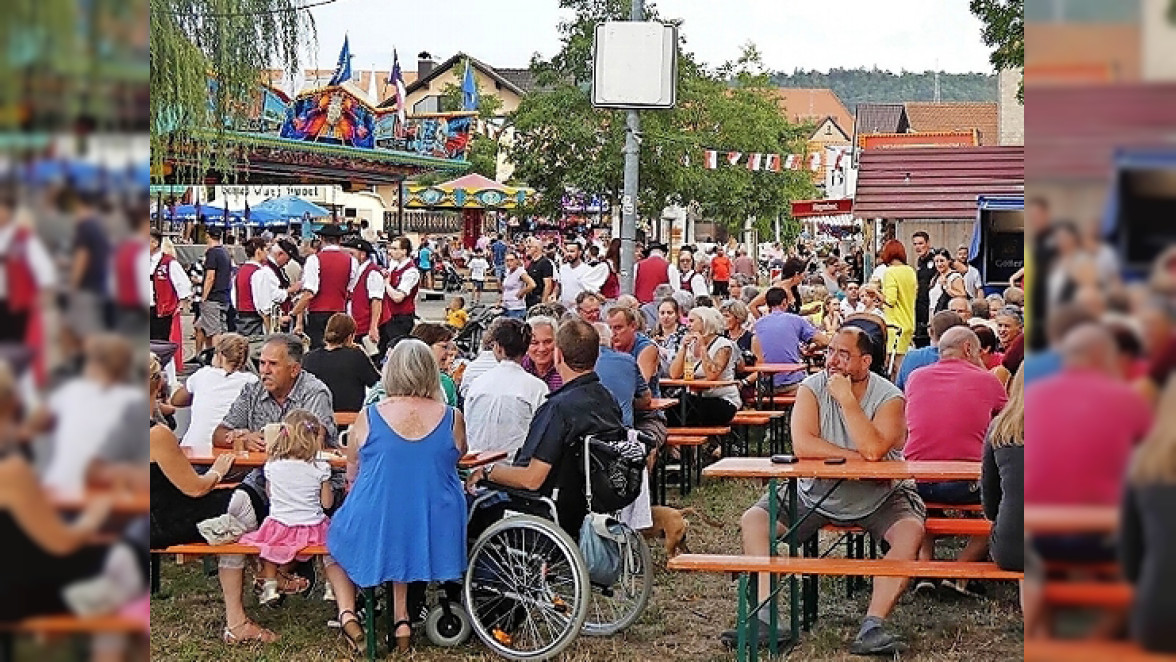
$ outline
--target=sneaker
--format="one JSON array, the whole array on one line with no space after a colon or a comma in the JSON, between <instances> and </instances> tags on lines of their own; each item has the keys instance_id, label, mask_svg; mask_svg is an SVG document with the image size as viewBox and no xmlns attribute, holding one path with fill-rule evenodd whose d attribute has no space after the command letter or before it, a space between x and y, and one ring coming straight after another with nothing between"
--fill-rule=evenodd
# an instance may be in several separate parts
<instances>
[{"instance_id":1,"label":"sneaker","mask_svg":"<svg viewBox=\"0 0 1176 662\"><path fill-rule=\"evenodd\" d=\"M197 524L197 530L210 546L214 546L233 543L239 540L247 531L246 527L233 515L227 513L216 517L204 520Z\"/></svg>"},{"instance_id":2,"label":"sneaker","mask_svg":"<svg viewBox=\"0 0 1176 662\"><path fill-rule=\"evenodd\" d=\"M854 639L850 647L850 652L855 655L891 655L905 650L905 646L896 635L889 633L881 626L871 628Z\"/></svg>"},{"instance_id":3,"label":"sneaker","mask_svg":"<svg viewBox=\"0 0 1176 662\"><path fill-rule=\"evenodd\" d=\"M336 600L332 584L330 582L326 582L323 597L323 601L331 602L335 602Z\"/></svg>"},{"instance_id":4,"label":"sneaker","mask_svg":"<svg viewBox=\"0 0 1176 662\"><path fill-rule=\"evenodd\" d=\"M979 599L984 597L986 593L983 585L973 581L965 580L957 580L943 579L940 585L945 589L948 589L958 595L970 598Z\"/></svg>"},{"instance_id":5,"label":"sneaker","mask_svg":"<svg viewBox=\"0 0 1176 662\"><path fill-rule=\"evenodd\" d=\"M268 580L264 583L261 594L259 598L259 603L263 606L273 606L281 597L278 591L278 584L276 579L274 580Z\"/></svg>"},{"instance_id":6,"label":"sneaker","mask_svg":"<svg viewBox=\"0 0 1176 662\"><path fill-rule=\"evenodd\" d=\"M729 649L733 650L737 648L738 644L738 635L737 630L732 629L724 631L720 635L720 642ZM770 638L768 625L761 621L757 632L758 642L758 648L763 649L769 648ZM777 638L777 650L783 653L789 644L791 638L790 633L786 628L778 627Z\"/></svg>"},{"instance_id":7,"label":"sneaker","mask_svg":"<svg viewBox=\"0 0 1176 662\"><path fill-rule=\"evenodd\" d=\"M914 592L918 594L927 593L933 593L937 590L937 585L934 580L928 579L919 579L915 585Z\"/></svg>"}]
</instances>

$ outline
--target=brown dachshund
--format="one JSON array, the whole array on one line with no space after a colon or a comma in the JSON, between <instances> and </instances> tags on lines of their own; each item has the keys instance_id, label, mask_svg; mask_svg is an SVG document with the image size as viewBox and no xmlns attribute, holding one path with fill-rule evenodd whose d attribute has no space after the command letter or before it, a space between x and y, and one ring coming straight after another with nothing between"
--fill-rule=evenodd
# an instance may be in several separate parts
<instances>
[{"instance_id":1,"label":"brown dachshund","mask_svg":"<svg viewBox=\"0 0 1176 662\"><path fill-rule=\"evenodd\" d=\"M672 558L681 553L690 553L686 540L687 531L689 525L685 518L688 515L696 515L711 527L722 528L723 524L692 508L676 509L664 506L655 506L651 507L653 525L641 533L648 539L654 539L664 537L667 557Z\"/></svg>"}]
</instances>

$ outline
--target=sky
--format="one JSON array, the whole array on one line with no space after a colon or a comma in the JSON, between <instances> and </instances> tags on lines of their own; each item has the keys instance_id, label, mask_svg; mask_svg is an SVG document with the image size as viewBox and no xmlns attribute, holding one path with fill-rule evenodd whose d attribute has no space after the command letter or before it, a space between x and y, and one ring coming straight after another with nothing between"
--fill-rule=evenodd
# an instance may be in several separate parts
<instances>
[{"instance_id":1,"label":"sky","mask_svg":"<svg viewBox=\"0 0 1176 662\"><path fill-rule=\"evenodd\" d=\"M794 69L871 68L894 71L940 70L952 73L977 72L991 73L989 50L980 39L981 24L969 11L965 0L663 0L656 3L663 18L682 18L687 49L708 65L716 66L738 57L743 43L755 42L769 70L790 72ZM333 69L345 34L350 36L353 69L390 69L393 47L398 50L403 70L415 70L418 52L429 51L439 63L461 50L497 68L525 68L536 51L548 58L559 50L558 22L571 14L559 9L557 0L449 0L443 3L396 0L337 0L311 9L318 31L318 50L306 65Z\"/></svg>"}]
</instances>

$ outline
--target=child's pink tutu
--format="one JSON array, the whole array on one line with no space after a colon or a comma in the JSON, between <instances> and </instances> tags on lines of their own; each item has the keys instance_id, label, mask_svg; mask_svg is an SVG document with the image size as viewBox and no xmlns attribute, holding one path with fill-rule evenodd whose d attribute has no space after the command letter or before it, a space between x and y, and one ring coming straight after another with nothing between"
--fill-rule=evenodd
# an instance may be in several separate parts
<instances>
[{"instance_id":1,"label":"child's pink tutu","mask_svg":"<svg viewBox=\"0 0 1176 662\"><path fill-rule=\"evenodd\" d=\"M119 612L121 616L139 621L143 623L145 627L150 627L150 597L146 595L141 598L130 603L122 608Z\"/></svg>"},{"instance_id":2,"label":"child's pink tutu","mask_svg":"<svg viewBox=\"0 0 1176 662\"><path fill-rule=\"evenodd\" d=\"M260 558L281 565L296 560L305 561L312 557L299 553L308 546L325 545L329 524L329 518L324 517L319 523L312 525L287 526L272 518L266 518L259 530L245 534L240 540L240 543L260 548Z\"/></svg>"}]
</instances>

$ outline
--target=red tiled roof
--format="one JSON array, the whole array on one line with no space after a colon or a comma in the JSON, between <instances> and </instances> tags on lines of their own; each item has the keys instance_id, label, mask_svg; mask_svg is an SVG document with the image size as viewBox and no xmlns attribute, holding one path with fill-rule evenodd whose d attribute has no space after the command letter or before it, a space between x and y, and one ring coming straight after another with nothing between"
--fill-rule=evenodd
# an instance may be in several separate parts
<instances>
[{"instance_id":1,"label":"red tiled roof","mask_svg":"<svg viewBox=\"0 0 1176 662\"><path fill-rule=\"evenodd\" d=\"M854 122L852 116L834 92L827 88L777 88L772 91L780 108L786 111L788 119L795 123L811 122L817 125L827 117L832 117L840 128L848 135L852 135Z\"/></svg>"},{"instance_id":2,"label":"red tiled roof","mask_svg":"<svg viewBox=\"0 0 1176 662\"><path fill-rule=\"evenodd\" d=\"M977 197L983 195L1015 195L1024 193L1024 147L1019 146L1000 147L883 149L862 151L853 213L858 218L933 219L970 219L975 217Z\"/></svg>"},{"instance_id":3,"label":"red tiled roof","mask_svg":"<svg viewBox=\"0 0 1176 662\"><path fill-rule=\"evenodd\" d=\"M909 102L905 104L908 117L912 130L920 133L964 131L974 129L978 131L981 146L995 145L999 143L998 116L998 103L956 102L937 103L931 102Z\"/></svg>"},{"instance_id":4,"label":"red tiled roof","mask_svg":"<svg viewBox=\"0 0 1176 662\"><path fill-rule=\"evenodd\" d=\"M1176 84L1111 84L1096 86L1068 87L1035 87L1026 89L1025 130L1032 138L1026 160L1026 173L1034 179L1105 181L1111 171L1115 152L1119 149L1176 145Z\"/></svg>"}]
</instances>

